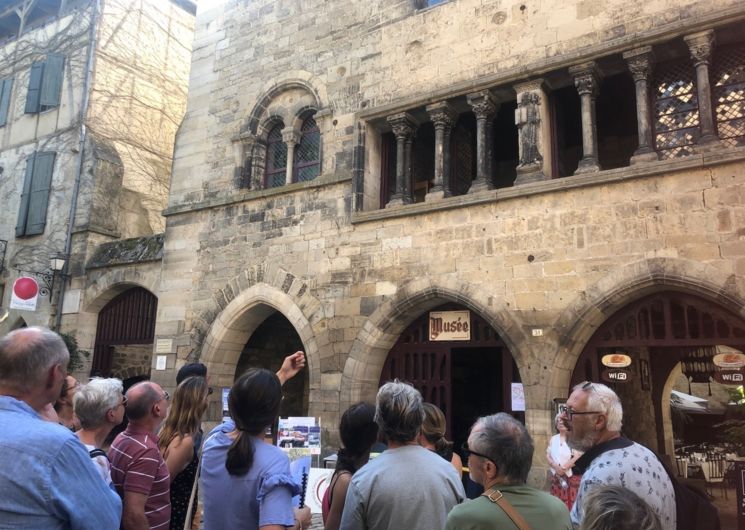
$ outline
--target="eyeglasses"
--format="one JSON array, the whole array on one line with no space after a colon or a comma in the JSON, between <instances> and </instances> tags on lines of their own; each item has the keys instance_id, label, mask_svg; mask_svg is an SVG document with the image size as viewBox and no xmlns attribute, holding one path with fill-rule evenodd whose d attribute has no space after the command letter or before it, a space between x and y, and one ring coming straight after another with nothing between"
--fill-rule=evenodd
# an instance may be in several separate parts
<instances>
[{"instance_id":1,"label":"eyeglasses","mask_svg":"<svg viewBox=\"0 0 745 530\"><path fill-rule=\"evenodd\" d=\"M213 394L214 390L212 387L208 387L208 395L212 395Z\"/></svg>"},{"instance_id":2,"label":"eyeglasses","mask_svg":"<svg viewBox=\"0 0 745 530\"><path fill-rule=\"evenodd\" d=\"M170 396L168 392L166 391L164 391L163 399L167 401L169 401L170 400Z\"/></svg>"},{"instance_id":3,"label":"eyeglasses","mask_svg":"<svg viewBox=\"0 0 745 530\"><path fill-rule=\"evenodd\" d=\"M125 408L127 407L127 404L128 400L126 396L127 395L122 395L122 399L121 406Z\"/></svg>"},{"instance_id":4,"label":"eyeglasses","mask_svg":"<svg viewBox=\"0 0 745 530\"><path fill-rule=\"evenodd\" d=\"M576 411L571 407L567 406L565 409L566 416L568 421L571 422L573 418L573 416L578 415L601 414L605 413L601 411Z\"/></svg>"},{"instance_id":5,"label":"eyeglasses","mask_svg":"<svg viewBox=\"0 0 745 530\"><path fill-rule=\"evenodd\" d=\"M463 453L463 458L467 459L470 455L474 455L488 460L492 462L494 461L489 457L483 454L470 450L468 446L468 442L467 441L462 444L461 449Z\"/></svg>"}]
</instances>

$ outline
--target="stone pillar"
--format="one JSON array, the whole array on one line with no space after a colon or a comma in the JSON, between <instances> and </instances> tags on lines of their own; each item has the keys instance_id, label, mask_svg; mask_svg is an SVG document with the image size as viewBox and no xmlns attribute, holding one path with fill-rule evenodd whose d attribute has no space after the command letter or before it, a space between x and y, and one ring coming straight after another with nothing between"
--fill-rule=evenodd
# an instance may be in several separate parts
<instances>
[{"instance_id":1,"label":"stone pillar","mask_svg":"<svg viewBox=\"0 0 745 530\"><path fill-rule=\"evenodd\" d=\"M575 174L580 174L596 172L600 170L597 152L597 128L595 112L595 101L598 85L598 73L594 62L587 62L569 68L569 73L575 78L575 85L579 93L581 101L581 112L583 155Z\"/></svg>"},{"instance_id":2,"label":"stone pillar","mask_svg":"<svg viewBox=\"0 0 745 530\"><path fill-rule=\"evenodd\" d=\"M425 196L425 202L451 196L450 181L450 134L457 120L457 114L447 102L439 102L426 107L435 129L434 185Z\"/></svg>"},{"instance_id":3,"label":"stone pillar","mask_svg":"<svg viewBox=\"0 0 745 530\"><path fill-rule=\"evenodd\" d=\"M294 151L296 146L300 139L300 132L296 129L292 127L287 127L282 130L282 137L287 146L287 153L286 176L285 184L289 186L293 181Z\"/></svg>"},{"instance_id":4,"label":"stone pillar","mask_svg":"<svg viewBox=\"0 0 745 530\"><path fill-rule=\"evenodd\" d=\"M391 126L397 141L396 162L396 187L386 207L412 203L413 201L411 194L411 147L415 131L418 124L414 118L409 114L404 112L386 117Z\"/></svg>"},{"instance_id":5,"label":"stone pillar","mask_svg":"<svg viewBox=\"0 0 745 530\"><path fill-rule=\"evenodd\" d=\"M513 86L517 96L518 105L515 112L515 123L518 128L519 144L519 163L516 169L517 173L515 185L519 185L531 182L546 180L552 176L551 163L543 164L545 160L551 161L551 135L545 84L542 78Z\"/></svg>"},{"instance_id":6,"label":"stone pillar","mask_svg":"<svg viewBox=\"0 0 745 530\"><path fill-rule=\"evenodd\" d=\"M489 129L498 106L490 92L485 90L467 95L467 101L472 108L477 120L477 164L476 177L469 188L468 193L472 193L494 188L493 178L490 171L492 151L492 147L489 140L491 136Z\"/></svg>"},{"instance_id":7,"label":"stone pillar","mask_svg":"<svg viewBox=\"0 0 745 530\"><path fill-rule=\"evenodd\" d=\"M234 180L236 188L251 188L253 156L254 148L256 141L256 136L248 132L244 132L237 135L232 138L234 159L235 164L234 173Z\"/></svg>"},{"instance_id":8,"label":"stone pillar","mask_svg":"<svg viewBox=\"0 0 745 530\"><path fill-rule=\"evenodd\" d=\"M265 182L265 168L267 152L267 146L265 142L259 138L257 138L253 151L253 156L251 162L251 174L249 187L252 189L263 189Z\"/></svg>"},{"instance_id":9,"label":"stone pillar","mask_svg":"<svg viewBox=\"0 0 745 530\"><path fill-rule=\"evenodd\" d=\"M651 76L654 57L651 46L646 46L622 53L635 82L635 89L638 131L638 147L634 152L630 161L632 165L640 163L659 160L659 156L654 147L654 139L652 133L652 120L650 111L648 82Z\"/></svg>"},{"instance_id":10,"label":"stone pillar","mask_svg":"<svg viewBox=\"0 0 745 530\"><path fill-rule=\"evenodd\" d=\"M701 135L697 143L711 147L718 146L720 142L714 120L709 73L709 62L714 45L715 37L713 29L701 32L683 37L689 48L696 72L696 85L699 110Z\"/></svg>"}]
</instances>

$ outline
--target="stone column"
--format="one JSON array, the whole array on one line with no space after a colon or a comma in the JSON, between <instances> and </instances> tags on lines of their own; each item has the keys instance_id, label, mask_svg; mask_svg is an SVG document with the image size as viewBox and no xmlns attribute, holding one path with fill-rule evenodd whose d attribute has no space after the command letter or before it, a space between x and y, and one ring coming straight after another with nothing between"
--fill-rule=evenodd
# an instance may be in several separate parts
<instances>
[{"instance_id":1,"label":"stone column","mask_svg":"<svg viewBox=\"0 0 745 530\"><path fill-rule=\"evenodd\" d=\"M391 126L397 142L396 161L396 187L386 207L412 203L411 186L410 182L411 174L411 146L416 128L418 124L414 118L409 114L404 112L386 117Z\"/></svg>"},{"instance_id":2,"label":"stone column","mask_svg":"<svg viewBox=\"0 0 745 530\"><path fill-rule=\"evenodd\" d=\"M652 120L650 112L648 83L651 76L654 57L651 46L646 46L622 53L635 82L635 89L638 131L638 147L634 152L630 161L632 165L640 163L659 160L659 156L654 147L654 139L652 133Z\"/></svg>"},{"instance_id":3,"label":"stone column","mask_svg":"<svg viewBox=\"0 0 745 530\"><path fill-rule=\"evenodd\" d=\"M249 187L252 189L263 189L265 182L265 169L267 153L267 144L261 139L257 137L253 152L253 156L251 162L251 174Z\"/></svg>"},{"instance_id":4,"label":"stone column","mask_svg":"<svg viewBox=\"0 0 745 530\"><path fill-rule=\"evenodd\" d=\"M595 113L595 101L598 85L598 73L594 62L587 62L569 68L569 73L575 78L575 85L579 93L581 101L581 112L583 155L575 174L580 174L596 172L600 170L597 152L597 127Z\"/></svg>"},{"instance_id":5,"label":"stone column","mask_svg":"<svg viewBox=\"0 0 745 530\"><path fill-rule=\"evenodd\" d=\"M696 72L696 85L699 110L701 135L697 143L710 147L714 147L720 144L713 113L710 81L709 74L709 62L714 45L715 37L713 29L686 36L684 38L689 48Z\"/></svg>"},{"instance_id":6,"label":"stone column","mask_svg":"<svg viewBox=\"0 0 745 530\"><path fill-rule=\"evenodd\" d=\"M425 197L425 202L451 196L450 181L450 134L457 120L457 114L447 102L439 102L425 107L433 123L435 130L434 184Z\"/></svg>"},{"instance_id":7,"label":"stone column","mask_svg":"<svg viewBox=\"0 0 745 530\"><path fill-rule=\"evenodd\" d=\"M542 78L513 86L517 96L518 105L515 112L515 123L518 128L519 150L519 163L516 169L517 173L515 185L550 179L551 173L550 163L544 166L544 160L551 160L550 120L548 114L547 95L545 89L545 84Z\"/></svg>"},{"instance_id":8,"label":"stone column","mask_svg":"<svg viewBox=\"0 0 745 530\"><path fill-rule=\"evenodd\" d=\"M285 142L287 146L287 153L286 176L285 184L288 185L293 182L293 175L294 155L295 147L300 139L300 132L296 129L292 127L287 127L282 130L282 136L283 142Z\"/></svg>"},{"instance_id":9,"label":"stone column","mask_svg":"<svg viewBox=\"0 0 745 530\"><path fill-rule=\"evenodd\" d=\"M253 159L254 147L256 143L256 136L248 132L242 132L232 138L234 159L235 163L234 174L234 180L236 188L251 188Z\"/></svg>"},{"instance_id":10,"label":"stone column","mask_svg":"<svg viewBox=\"0 0 745 530\"><path fill-rule=\"evenodd\" d=\"M467 100L473 111L476 116L477 126L477 164L476 177L469 188L468 193L472 193L494 188L493 178L490 172L492 149L489 139L491 135L488 130L498 106L490 92L485 90L467 95Z\"/></svg>"}]
</instances>

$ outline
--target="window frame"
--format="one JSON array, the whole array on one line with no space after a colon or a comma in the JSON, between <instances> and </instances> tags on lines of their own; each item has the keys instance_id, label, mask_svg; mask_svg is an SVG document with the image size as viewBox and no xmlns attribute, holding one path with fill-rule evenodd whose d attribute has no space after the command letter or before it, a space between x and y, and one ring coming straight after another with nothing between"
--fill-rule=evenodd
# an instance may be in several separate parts
<instances>
[{"instance_id":1,"label":"window frame","mask_svg":"<svg viewBox=\"0 0 745 530\"><path fill-rule=\"evenodd\" d=\"M266 139L266 152L264 176L264 189L278 188L286 184L286 177L288 165L287 146L282 136L282 131L285 125L281 122L275 122L273 126L268 131ZM277 168L272 165L273 153L272 149L275 145L284 150L285 156L285 164L282 168ZM281 184L271 185L274 176L280 174L285 175L285 180ZM271 137L275 134L275 130L278 133L275 138Z\"/></svg>"},{"instance_id":2,"label":"window frame","mask_svg":"<svg viewBox=\"0 0 745 530\"><path fill-rule=\"evenodd\" d=\"M292 182L305 182L313 180L321 174L321 136L320 127L312 114L303 120L300 131L300 137L294 151L292 169ZM307 141L313 135L317 136L317 145L316 158L312 160L302 161L298 160L304 138ZM317 165L318 169L317 175L310 179L303 179L302 181L298 179L299 172L304 169L309 168ZM307 125L312 120L314 128L305 130Z\"/></svg>"}]
</instances>

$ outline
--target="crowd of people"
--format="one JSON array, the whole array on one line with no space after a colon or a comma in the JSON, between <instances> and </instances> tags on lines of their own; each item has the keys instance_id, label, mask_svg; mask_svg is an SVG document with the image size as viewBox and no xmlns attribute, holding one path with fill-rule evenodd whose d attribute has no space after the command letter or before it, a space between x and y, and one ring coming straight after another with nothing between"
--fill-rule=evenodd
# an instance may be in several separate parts
<instances>
[{"instance_id":1,"label":"crowd of people","mask_svg":"<svg viewBox=\"0 0 745 530\"><path fill-rule=\"evenodd\" d=\"M283 384L306 366L303 351L288 356L276 374L264 369L251 369L236 379L228 398L230 418L205 435L200 428L211 394L206 366L196 363L180 369L173 397L154 381L142 381L123 392L121 380L96 378L82 385L66 374L70 355L58 334L44 328L23 328L0 338L0 528L72 529L219 529L306 530L311 524L310 509L292 504L301 487L290 472L289 457L266 436L278 418ZM621 435L623 412L619 397L605 385L587 382L575 387L554 423L558 431L546 450L550 471L550 493L526 485L536 447L524 424L504 412L476 419L459 454L445 437L445 416L435 405L424 403L421 394L409 384L393 380L379 388L375 405L359 402L343 413L339 427L342 447L322 503L325 530L485 530L520 529L643 530L676 529L676 500L671 479L653 452ZM484 490L473 499L467 499L462 471ZM384 439L386 450L370 460L372 446ZM126 420L126 427L108 444L112 431ZM203 504L201 514L196 501L199 487Z\"/></svg>"}]
</instances>

